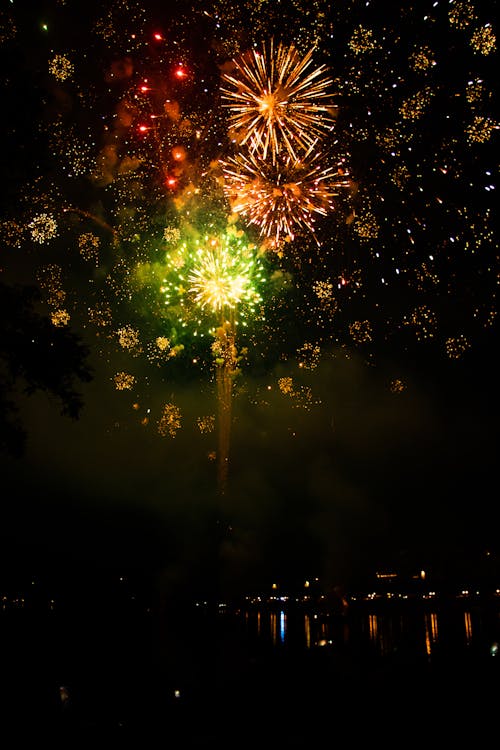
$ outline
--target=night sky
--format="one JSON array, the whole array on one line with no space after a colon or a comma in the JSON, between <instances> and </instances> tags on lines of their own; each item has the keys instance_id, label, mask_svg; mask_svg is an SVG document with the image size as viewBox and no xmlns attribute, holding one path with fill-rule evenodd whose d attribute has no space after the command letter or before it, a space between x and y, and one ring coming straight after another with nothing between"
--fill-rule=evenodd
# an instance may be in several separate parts
<instances>
[{"instance_id":1,"label":"night sky","mask_svg":"<svg viewBox=\"0 0 500 750\"><path fill-rule=\"evenodd\" d=\"M1 238L2 342L2 495L0 529L2 575L68 575L75 569L155 572L177 588L239 590L317 576L331 584L349 585L382 568L435 571L436 575L466 576L498 556L498 433L497 294L500 268L496 222L498 157L497 8L490 2L243 2L146 3L60 1L32 3L4 1L0 16L3 160ZM231 136L220 82L234 60L273 37L276 43L295 44L301 57L314 46L313 64L328 71L334 123L319 142L322 170L342 168L347 177L325 215L314 215L314 235L304 226L274 246L228 202L222 165L242 147ZM228 480L224 493L218 485L217 410L213 325L210 310L197 308L176 275L179 248L237 228L256 253L263 268L255 306L238 310L235 340L239 358L233 386ZM166 298L166 277L178 296Z\"/></svg>"}]
</instances>

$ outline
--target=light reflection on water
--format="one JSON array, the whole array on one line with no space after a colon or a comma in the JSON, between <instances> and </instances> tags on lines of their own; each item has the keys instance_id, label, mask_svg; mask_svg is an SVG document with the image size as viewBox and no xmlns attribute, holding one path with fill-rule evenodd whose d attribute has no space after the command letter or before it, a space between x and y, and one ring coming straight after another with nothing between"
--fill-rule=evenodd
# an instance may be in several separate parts
<instances>
[{"instance_id":1,"label":"light reflection on water","mask_svg":"<svg viewBox=\"0 0 500 750\"><path fill-rule=\"evenodd\" d=\"M101 726L129 727L164 726L177 722L181 748L186 726L206 733L208 726L219 738L221 706L225 723L232 721L235 732L247 727L248 716L293 716L293 728L280 728L280 732L295 732L297 722L303 721L302 747L309 746L310 721L323 722L330 731L332 706L338 716L361 705L366 728L390 711L410 722L415 719L414 707L423 698L427 711L443 711L442 694L451 695L443 722L446 727L465 716L476 732L476 718L483 726L496 720L497 712L500 657L500 615L498 604L487 610L471 605L442 607L433 602L425 607L396 608L368 605L342 613L277 605L273 610L263 606L213 612L189 611L185 617L133 623L121 614L107 622L98 616L78 622L50 617L45 632L28 618L23 629L19 618L3 618L12 625L4 641L3 670L4 699L14 716L28 711L37 716L73 715L72 721ZM158 641L151 642L151 624L158 625ZM470 705L474 701L480 707L474 712Z\"/></svg>"},{"instance_id":2,"label":"light reflection on water","mask_svg":"<svg viewBox=\"0 0 500 750\"><path fill-rule=\"evenodd\" d=\"M426 653L430 656L432 652L433 645L438 641L438 618L437 614L433 613L426 613L425 618L425 637Z\"/></svg>"},{"instance_id":3,"label":"light reflection on water","mask_svg":"<svg viewBox=\"0 0 500 750\"><path fill-rule=\"evenodd\" d=\"M386 657L395 652L403 650L409 654L432 657L437 649L458 650L477 645L489 650L497 637L500 624L500 614L494 613L488 618L482 612L469 609L441 610L413 610L405 612L360 611L353 616L328 615L328 613L316 614L309 612L289 612L285 608L271 611L263 610L245 612L246 633L261 643L271 643L273 647L288 646L302 647L308 650L328 646L338 649L361 647L376 656Z\"/></svg>"},{"instance_id":4,"label":"light reflection on water","mask_svg":"<svg viewBox=\"0 0 500 750\"><path fill-rule=\"evenodd\" d=\"M472 639L472 625L471 616L470 612L465 612L464 614L465 626L465 631L466 635L467 643L470 643Z\"/></svg>"}]
</instances>

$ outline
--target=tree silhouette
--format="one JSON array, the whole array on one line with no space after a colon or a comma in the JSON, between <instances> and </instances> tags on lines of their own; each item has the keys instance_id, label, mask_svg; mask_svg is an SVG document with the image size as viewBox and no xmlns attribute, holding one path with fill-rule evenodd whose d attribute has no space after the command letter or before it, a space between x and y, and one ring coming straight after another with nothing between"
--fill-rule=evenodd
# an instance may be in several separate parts
<instances>
[{"instance_id":1,"label":"tree silhouette","mask_svg":"<svg viewBox=\"0 0 500 750\"><path fill-rule=\"evenodd\" d=\"M25 449L27 434L19 415L20 401L38 391L43 391L58 402L61 414L77 420L83 406L83 399L77 383L91 382L93 372L88 364L89 351L78 336L65 327L55 327L48 318L35 309L40 297L38 290L32 286L10 285L0 282L0 450L16 456L21 456Z\"/></svg>"}]
</instances>

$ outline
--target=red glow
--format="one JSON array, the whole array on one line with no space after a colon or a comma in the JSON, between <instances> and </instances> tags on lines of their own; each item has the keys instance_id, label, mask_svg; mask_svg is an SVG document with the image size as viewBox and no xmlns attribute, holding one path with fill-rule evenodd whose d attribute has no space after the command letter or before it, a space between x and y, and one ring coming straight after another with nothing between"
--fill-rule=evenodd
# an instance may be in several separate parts
<instances>
[{"instance_id":1,"label":"red glow","mask_svg":"<svg viewBox=\"0 0 500 750\"><path fill-rule=\"evenodd\" d=\"M155 41L162 41L163 39L163 37L161 33L157 32L153 34Z\"/></svg>"},{"instance_id":2,"label":"red glow","mask_svg":"<svg viewBox=\"0 0 500 750\"><path fill-rule=\"evenodd\" d=\"M148 129L149 128L145 125L142 124L138 126L138 130L142 133L146 132Z\"/></svg>"},{"instance_id":3,"label":"red glow","mask_svg":"<svg viewBox=\"0 0 500 750\"><path fill-rule=\"evenodd\" d=\"M180 79L187 77L187 73L186 72L181 65L176 69L175 74L175 76Z\"/></svg>"},{"instance_id":4,"label":"red glow","mask_svg":"<svg viewBox=\"0 0 500 750\"><path fill-rule=\"evenodd\" d=\"M186 157L186 153L185 149L181 146L177 146L172 149L171 153L174 160L179 162L184 160Z\"/></svg>"},{"instance_id":5,"label":"red glow","mask_svg":"<svg viewBox=\"0 0 500 750\"><path fill-rule=\"evenodd\" d=\"M168 177L166 180L166 185L171 188L175 188L177 184L177 180L173 177Z\"/></svg>"}]
</instances>

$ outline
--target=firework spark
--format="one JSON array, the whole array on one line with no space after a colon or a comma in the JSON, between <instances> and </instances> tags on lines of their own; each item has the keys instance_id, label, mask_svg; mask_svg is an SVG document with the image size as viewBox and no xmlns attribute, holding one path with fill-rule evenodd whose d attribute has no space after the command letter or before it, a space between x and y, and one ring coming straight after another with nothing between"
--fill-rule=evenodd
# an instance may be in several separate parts
<instances>
[{"instance_id":1,"label":"firework spark","mask_svg":"<svg viewBox=\"0 0 500 750\"><path fill-rule=\"evenodd\" d=\"M246 145L252 153L257 153L265 160L270 154L273 164L284 149L294 160L298 160L301 153L308 151L318 138L334 126L334 110L328 90L332 80L325 75L326 66L312 67L313 47L302 57L293 45L286 47L279 43L276 51L272 39L268 50L264 49L263 53L253 50L234 61L236 68L235 75L223 74L222 98L224 106L229 109L229 127L236 141L242 146Z\"/></svg>"},{"instance_id":2,"label":"firework spark","mask_svg":"<svg viewBox=\"0 0 500 750\"><path fill-rule=\"evenodd\" d=\"M207 307L215 311L219 311L225 308L232 308L244 301L253 304L261 299L254 287L252 281L252 273L254 265L254 259L250 253L232 252L227 242L221 242L213 238L208 244L197 251L195 264L188 277L189 291L194 297L196 303L203 308Z\"/></svg>"},{"instance_id":3,"label":"firework spark","mask_svg":"<svg viewBox=\"0 0 500 750\"><path fill-rule=\"evenodd\" d=\"M182 326L189 319L195 320L197 327L201 322L201 317L208 317L214 324L213 313L224 315L229 312L235 320L254 314L257 306L262 300L259 289L264 280L264 268L262 262L253 245L246 242L244 236L239 236L234 231L215 236L205 236L202 240L198 239L195 243L183 244L167 256L167 266L160 291L164 294L166 313L179 310L182 317Z\"/></svg>"},{"instance_id":4,"label":"firework spark","mask_svg":"<svg viewBox=\"0 0 500 750\"><path fill-rule=\"evenodd\" d=\"M272 163L260 160L253 154L240 153L221 163L225 181L224 190L233 212L239 214L251 224L258 226L261 236L277 247L283 239L293 239L301 228L315 235L315 220L317 216L326 216L334 207L333 198L339 194L339 188L348 186L348 178L339 167L325 167L322 154L314 150L314 143L301 160L287 156L285 161Z\"/></svg>"},{"instance_id":5,"label":"firework spark","mask_svg":"<svg viewBox=\"0 0 500 750\"><path fill-rule=\"evenodd\" d=\"M58 230L57 223L53 216L52 216L44 212L43 213L36 215L28 225L32 239L40 244L43 244L57 236Z\"/></svg>"}]
</instances>

